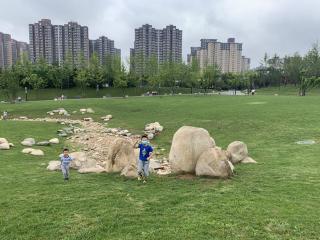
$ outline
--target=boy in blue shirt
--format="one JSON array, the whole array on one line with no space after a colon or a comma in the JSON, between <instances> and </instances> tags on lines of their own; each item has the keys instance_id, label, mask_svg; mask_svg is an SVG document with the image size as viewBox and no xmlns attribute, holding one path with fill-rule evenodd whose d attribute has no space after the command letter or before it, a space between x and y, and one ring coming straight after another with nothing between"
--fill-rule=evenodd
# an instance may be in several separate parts
<instances>
[{"instance_id":1,"label":"boy in blue shirt","mask_svg":"<svg viewBox=\"0 0 320 240\"><path fill-rule=\"evenodd\" d=\"M138 148L140 149L139 153L138 168L138 180L143 180L143 183L146 183L146 179L149 175L149 161L151 158L153 153L153 149L148 140L147 135L143 135L141 138L141 142L139 143Z\"/></svg>"},{"instance_id":2,"label":"boy in blue shirt","mask_svg":"<svg viewBox=\"0 0 320 240\"><path fill-rule=\"evenodd\" d=\"M69 155L69 151L66 147L63 151L63 154L60 155L61 164L61 168L64 178L64 180L69 180L69 168L70 162L74 159L70 156Z\"/></svg>"}]
</instances>

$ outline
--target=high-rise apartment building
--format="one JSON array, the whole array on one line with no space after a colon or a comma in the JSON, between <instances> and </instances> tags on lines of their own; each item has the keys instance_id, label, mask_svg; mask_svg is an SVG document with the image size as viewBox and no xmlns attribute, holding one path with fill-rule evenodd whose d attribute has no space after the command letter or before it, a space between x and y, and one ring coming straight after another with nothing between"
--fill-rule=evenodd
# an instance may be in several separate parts
<instances>
[{"instance_id":1,"label":"high-rise apartment building","mask_svg":"<svg viewBox=\"0 0 320 240\"><path fill-rule=\"evenodd\" d=\"M242 56L242 72L246 72L250 70L250 66L251 62L250 58L246 58L245 56Z\"/></svg>"},{"instance_id":2,"label":"high-rise apartment building","mask_svg":"<svg viewBox=\"0 0 320 240\"><path fill-rule=\"evenodd\" d=\"M39 61L41 58L46 60L47 63L51 64L55 63L61 65L67 58L75 65L80 64L80 60L83 59L88 62L89 58L89 35L87 26L82 26L75 22L70 22L64 25L52 25L51 20L47 19L43 19L37 23L29 25L30 56L31 61L34 62Z\"/></svg>"},{"instance_id":3,"label":"high-rise apartment building","mask_svg":"<svg viewBox=\"0 0 320 240\"><path fill-rule=\"evenodd\" d=\"M74 65L79 65L81 60L88 62L89 58L89 44L88 27L79 25L77 22L68 22L70 23L64 25L62 29L63 29L63 36L64 40L62 40L63 44L64 59L65 61L67 57Z\"/></svg>"},{"instance_id":4,"label":"high-rise apartment building","mask_svg":"<svg viewBox=\"0 0 320 240\"><path fill-rule=\"evenodd\" d=\"M100 64L105 64L106 61L108 56L114 57L115 56L122 58L121 57L121 50L114 47L114 41L104 36L102 36L97 39L98 40L90 40L90 56L92 56L95 52L99 58Z\"/></svg>"},{"instance_id":5,"label":"high-rise apartment building","mask_svg":"<svg viewBox=\"0 0 320 240\"><path fill-rule=\"evenodd\" d=\"M135 35L134 48L130 50L130 56L131 62L130 66L132 70L141 75L145 74L146 69L148 61L154 58L159 65L166 62L178 62L182 61L182 31L178 29L174 26L170 25L165 28L160 30L153 28L150 24L146 24L141 27L136 29L135 30Z\"/></svg>"},{"instance_id":6,"label":"high-rise apartment building","mask_svg":"<svg viewBox=\"0 0 320 240\"><path fill-rule=\"evenodd\" d=\"M47 19L43 19L37 23L33 24L29 24L29 31L30 53L30 60L33 62L40 61L38 60L42 59L46 60L49 64L53 64L54 62L54 46L53 27L51 23L51 20Z\"/></svg>"},{"instance_id":7,"label":"high-rise apartment building","mask_svg":"<svg viewBox=\"0 0 320 240\"><path fill-rule=\"evenodd\" d=\"M29 49L29 45L27 43L14 40L13 38L12 41L12 60L13 64L18 63L16 62L24 60L23 58L24 54L28 59Z\"/></svg>"},{"instance_id":8,"label":"high-rise apartment building","mask_svg":"<svg viewBox=\"0 0 320 240\"><path fill-rule=\"evenodd\" d=\"M13 63L12 54L12 42L11 35L9 34L5 34L0 32L0 68L6 68L11 67Z\"/></svg>"},{"instance_id":9,"label":"high-rise apartment building","mask_svg":"<svg viewBox=\"0 0 320 240\"><path fill-rule=\"evenodd\" d=\"M205 67L215 65L220 68L221 72L224 73L230 72L234 73L238 73L250 70L250 59L246 58L242 55L242 43L237 43L234 38L229 38L227 43L219 42L215 39L201 39L201 48L196 48L192 47L191 52L188 56L188 63L191 64L193 59L197 59L200 68L202 71Z\"/></svg>"},{"instance_id":10,"label":"high-rise apartment building","mask_svg":"<svg viewBox=\"0 0 320 240\"><path fill-rule=\"evenodd\" d=\"M160 63L168 62L172 61L173 62L181 62L182 60L182 30L177 29L174 25L170 25L163 29L161 34L160 35Z\"/></svg>"},{"instance_id":11,"label":"high-rise apartment building","mask_svg":"<svg viewBox=\"0 0 320 240\"><path fill-rule=\"evenodd\" d=\"M10 67L18 61L23 59L22 58L23 54L28 54L28 44L24 42L20 42L13 39L12 39L10 34L5 34L0 32L0 68L6 68Z\"/></svg>"}]
</instances>

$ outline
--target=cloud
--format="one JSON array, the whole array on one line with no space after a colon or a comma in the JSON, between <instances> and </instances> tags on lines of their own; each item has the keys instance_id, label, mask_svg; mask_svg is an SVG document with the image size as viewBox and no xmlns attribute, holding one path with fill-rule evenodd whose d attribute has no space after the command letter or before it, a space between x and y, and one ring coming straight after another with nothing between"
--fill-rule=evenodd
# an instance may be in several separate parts
<instances>
[{"instance_id":1,"label":"cloud","mask_svg":"<svg viewBox=\"0 0 320 240\"><path fill-rule=\"evenodd\" d=\"M12 37L18 40L28 41L28 24L36 22L42 18L50 18L54 24L62 24L72 20L89 27L90 38L96 38L104 34L115 41L116 47L121 48L124 60L129 56L129 49L133 46L134 36L134 29L146 23L152 24L155 28L162 28L169 24L173 24L183 31L183 54L185 59L191 46L199 46L201 38L216 38L223 42L229 37L234 37L244 44L243 54L251 58L254 66L258 65L265 52L272 54L277 53L281 55L290 54L296 52L305 53L319 38L320 33L318 29L320 16L317 12L320 6L320 2L316 0L266 0L164 0L46 0L11 0L1 2L0 31L12 34Z\"/></svg>"}]
</instances>

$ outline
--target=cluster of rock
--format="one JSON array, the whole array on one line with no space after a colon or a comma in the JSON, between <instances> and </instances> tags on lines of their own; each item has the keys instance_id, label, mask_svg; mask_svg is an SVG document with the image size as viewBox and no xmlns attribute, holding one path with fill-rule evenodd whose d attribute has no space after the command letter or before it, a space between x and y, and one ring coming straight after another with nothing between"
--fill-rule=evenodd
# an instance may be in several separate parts
<instances>
[{"instance_id":1,"label":"cluster of rock","mask_svg":"<svg viewBox=\"0 0 320 240\"><path fill-rule=\"evenodd\" d=\"M72 153L71 156L74 157L74 165L72 162L71 166L73 169L77 169L79 173L87 173L94 172L92 173L109 172L118 172L122 175L128 177L137 177L137 167L136 167L138 156L138 150L134 150L134 144L141 139L139 135L133 135L127 130L115 128L105 128L104 123L80 121L81 129L85 130L82 132L74 132L69 138L70 143L78 149L80 148L80 152ZM150 170L159 174L166 174L170 173L170 168L169 163L155 160L151 160L150 165ZM60 161L52 161L49 163L48 170L56 171L60 169Z\"/></svg>"},{"instance_id":2,"label":"cluster of rock","mask_svg":"<svg viewBox=\"0 0 320 240\"><path fill-rule=\"evenodd\" d=\"M51 116L58 115L67 116L67 117L71 115L68 111L63 108L59 108L51 111L48 111L47 114ZM80 113L83 114L87 113L92 114L90 113L95 113L93 109L91 108L86 108L88 109L82 108L84 109L80 109ZM74 114L75 114L78 112L76 111L71 112Z\"/></svg>"},{"instance_id":3,"label":"cluster of rock","mask_svg":"<svg viewBox=\"0 0 320 240\"><path fill-rule=\"evenodd\" d=\"M47 141L42 141L36 142L34 138L27 138L25 139L20 143L24 146L31 147L35 145L38 146L50 146L52 144L59 144L59 139L57 138L53 138Z\"/></svg>"},{"instance_id":4,"label":"cluster of rock","mask_svg":"<svg viewBox=\"0 0 320 240\"><path fill-rule=\"evenodd\" d=\"M12 143L10 143L6 140L8 139L2 138L0 138L0 150L8 150L12 147L14 147L14 144Z\"/></svg>"},{"instance_id":5,"label":"cluster of rock","mask_svg":"<svg viewBox=\"0 0 320 240\"><path fill-rule=\"evenodd\" d=\"M57 119L48 117L44 118L40 118L28 119L30 118L23 116L18 117L20 118L14 118L10 120L15 121L19 121L36 122L48 122L52 123L69 124L78 124L82 121L79 120L63 119Z\"/></svg>"},{"instance_id":6,"label":"cluster of rock","mask_svg":"<svg viewBox=\"0 0 320 240\"><path fill-rule=\"evenodd\" d=\"M31 147L35 145L36 146L49 146L52 144L59 144L59 139L57 138L53 138L47 141L42 141L36 142L34 138L26 138L20 143L24 146L27 146L28 148L24 148L22 151L22 153L26 154L30 154L36 156L43 156L44 154L45 153L41 150L39 149L29 148Z\"/></svg>"},{"instance_id":7,"label":"cluster of rock","mask_svg":"<svg viewBox=\"0 0 320 240\"><path fill-rule=\"evenodd\" d=\"M77 127L70 123L69 124L68 126L61 129L57 130L57 133L59 137L67 137L71 135L76 133L85 132L85 130L83 128ZM63 125L66 125L66 123L64 122L57 122Z\"/></svg>"},{"instance_id":8,"label":"cluster of rock","mask_svg":"<svg viewBox=\"0 0 320 240\"><path fill-rule=\"evenodd\" d=\"M164 129L164 127L159 124L161 123L157 122L153 122L155 123L150 123L145 125L145 129L144 130L145 134L147 134L149 140L151 140L157 135L161 133Z\"/></svg>"},{"instance_id":9,"label":"cluster of rock","mask_svg":"<svg viewBox=\"0 0 320 240\"><path fill-rule=\"evenodd\" d=\"M67 110L66 110L63 108L59 108L51 111L48 111L47 114L51 116L54 116L55 114L65 116L70 116L70 115Z\"/></svg>"},{"instance_id":10,"label":"cluster of rock","mask_svg":"<svg viewBox=\"0 0 320 240\"><path fill-rule=\"evenodd\" d=\"M130 131L126 129L118 128L106 128L105 131L107 133L110 135L119 136L124 136L128 137L132 136L132 132L131 134ZM135 137L139 137L138 135Z\"/></svg>"},{"instance_id":11,"label":"cluster of rock","mask_svg":"<svg viewBox=\"0 0 320 240\"><path fill-rule=\"evenodd\" d=\"M205 176L221 178L227 178L233 176L233 164L240 163L253 163L255 161L249 157L247 147L244 143L239 141L231 143L226 151L216 146L214 139L210 135L206 129L187 126L183 126L174 135L169 156L169 161L171 164L172 171L175 173L188 173L195 174L198 176Z\"/></svg>"},{"instance_id":12,"label":"cluster of rock","mask_svg":"<svg viewBox=\"0 0 320 240\"><path fill-rule=\"evenodd\" d=\"M42 150L38 149L28 148L26 148L22 150L22 153L27 154L29 154L35 156L44 156L44 152Z\"/></svg>"},{"instance_id":13,"label":"cluster of rock","mask_svg":"<svg viewBox=\"0 0 320 240\"><path fill-rule=\"evenodd\" d=\"M68 120L58 120L57 123L68 126L62 129L58 133L68 137L68 141L80 151L70 154L74 159L71 164L71 168L78 170L79 173L86 173L117 172L126 177L137 177L137 169L138 149L134 148L135 143L140 140L140 136L131 134L128 130L119 128L106 128L104 124L92 121ZM191 173L200 176L205 176L221 178L227 178L232 176L234 168L232 164L243 163L256 163L253 159L248 156L248 150L245 143L237 141L230 144L226 151L216 145L215 142L206 129L184 126L175 133L173 138L168 161L152 159L149 166L151 171L161 175L170 174L171 172L178 173ZM145 133L156 135L163 131L163 127L158 122L145 125ZM46 169L54 171L60 170L60 161L51 161ZM37 143L32 139L25 139L23 142L32 146ZM24 152L32 154L32 149L25 149ZM45 145L46 142L41 142L37 144ZM74 124L80 124L75 128ZM51 119L48 121L55 121Z\"/></svg>"}]
</instances>

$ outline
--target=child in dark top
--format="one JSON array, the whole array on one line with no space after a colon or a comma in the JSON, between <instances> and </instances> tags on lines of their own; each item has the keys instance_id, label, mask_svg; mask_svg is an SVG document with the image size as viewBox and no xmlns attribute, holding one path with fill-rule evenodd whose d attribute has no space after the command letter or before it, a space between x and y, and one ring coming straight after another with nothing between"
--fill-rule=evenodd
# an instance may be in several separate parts
<instances>
[{"instance_id":1,"label":"child in dark top","mask_svg":"<svg viewBox=\"0 0 320 240\"><path fill-rule=\"evenodd\" d=\"M139 144L137 145L140 151L139 150L138 169L138 180L143 180L144 183L146 183L146 179L149 175L149 161L151 158L153 153L153 149L148 140L147 135L143 135Z\"/></svg>"}]
</instances>

